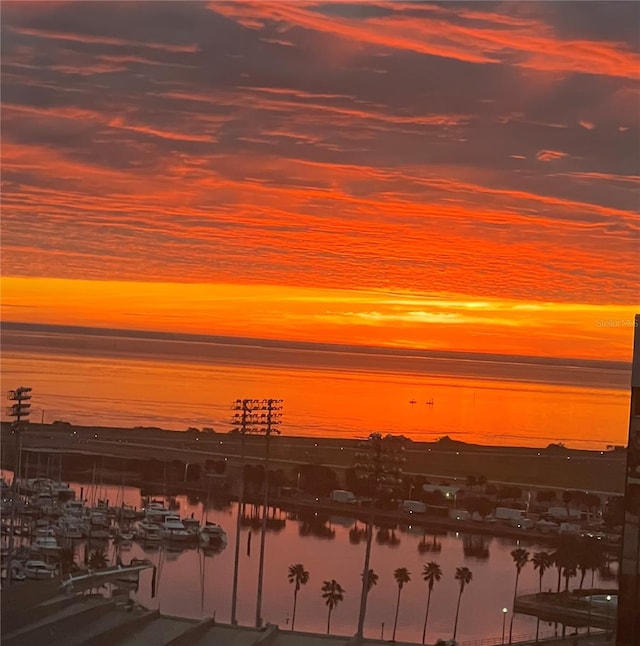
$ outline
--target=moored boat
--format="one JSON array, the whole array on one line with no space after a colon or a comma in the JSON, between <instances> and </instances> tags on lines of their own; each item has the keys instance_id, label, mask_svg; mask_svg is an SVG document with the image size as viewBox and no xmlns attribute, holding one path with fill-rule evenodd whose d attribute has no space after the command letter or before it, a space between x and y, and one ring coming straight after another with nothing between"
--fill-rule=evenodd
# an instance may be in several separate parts
<instances>
[{"instance_id":1,"label":"moored boat","mask_svg":"<svg viewBox=\"0 0 640 646\"><path fill-rule=\"evenodd\" d=\"M55 567L49 565L43 561L39 560L28 560L24 567L24 573L27 579L35 579L37 580L54 578L55 572Z\"/></svg>"},{"instance_id":2,"label":"moored boat","mask_svg":"<svg viewBox=\"0 0 640 646\"><path fill-rule=\"evenodd\" d=\"M164 522L160 529L160 534L162 539L181 543L186 542L195 537L195 535L187 530L179 516L172 515L165 517Z\"/></svg>"},{"instance_id":3,"label":"moored boat","mask_svg":"<svg viewBox=\"0 0 640 646\"><path fill-rule=\"evenodd\" d=\"M160 542L161 538L158 525L145 520L142 521L136 526L135 537L139 540L150 543L156 543Z\"/></svg>"},{"instance_id":4,"label":"moored boat","mask_svg":"<svg viewBox=\"0 0 640 646\"><path fill-rule=\"evenodd\" d=\"M205 547L209 547L217 549L222 549L226 547L227 541L226 531L217 523L207 521L203 527L199 530L199 541L201 546Z\"/></svg>"}]
</instances>

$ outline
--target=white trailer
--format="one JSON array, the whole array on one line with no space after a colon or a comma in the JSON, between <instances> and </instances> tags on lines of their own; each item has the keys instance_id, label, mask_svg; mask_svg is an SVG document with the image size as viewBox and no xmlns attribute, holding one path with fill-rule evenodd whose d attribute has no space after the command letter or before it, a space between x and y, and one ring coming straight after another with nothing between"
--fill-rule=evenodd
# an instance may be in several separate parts
<instances>
[{"instance_id":1,"label":"white trailer","mask_svg":"<svg viewBox=\"0 0 640 646\"><path fill-rule=\"evenodd\" d=\"M333 490L330 495L331 502L346 504L356 504L357 500L353 492L345 490Z\"/></svg>"},{"instance_id":2,"label":"white trailer","mask_svg":"<svg viewBox=\"0 0 640 646\"><path fill-rule=\"evenodd\" d=\"M426 504L420 501L410 500L404 500L402 503L402 511L410 513L410 514L419 513L421 514L426 512Z\"/></svg>"},{"instance_id":3,"label":"white trailer","mask_svg":"<svg viewBox=\"0 0 640 646\"><path fill-rule=\"evenodd\" d=\"M524 514L525 514L524 510L518 509L501 507L497 507L495 511L495 518L501 520L521 520L525 517Z\"/></svg>"}]
</instances>

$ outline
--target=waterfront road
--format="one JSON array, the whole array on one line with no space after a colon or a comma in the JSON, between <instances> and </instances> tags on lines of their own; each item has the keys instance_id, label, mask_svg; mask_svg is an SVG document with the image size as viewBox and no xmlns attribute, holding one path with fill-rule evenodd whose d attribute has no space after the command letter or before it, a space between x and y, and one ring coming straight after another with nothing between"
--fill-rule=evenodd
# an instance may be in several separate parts
<instances>
[{"instance_id":1,"label":"waterfront road","mask_svg":"<svg viewBox=\"0 0 640 646\"><path fill-rule=\"evenodd\" d=\"M447 441L431 443L410 443L405 455L404 473L424 476L435 482L454 479L465 480L468 475L482 475L495 484L512 484L530 490L545 488L587 490L603 496L622 494L626 454L622 451L582 451L557 448L547 449L481 446ZM240 440L237 434L205 432L171 431L148 427L124 428L90 427L65 424L30 424L28 431L21 433L23 448L34 451L112 456L133 459L175 459L190 463L210 459L238 462L240 453ZM352 466L359 440L346 439L275 436L271 443L271 463L285 467L308 463L321 464L340 471ZM248 435L245 444L245 458L249 464L264 460L265 442L263 436ZM9 425L2 423L3 454L14 444Z\"/></svg>"}]
</instances>

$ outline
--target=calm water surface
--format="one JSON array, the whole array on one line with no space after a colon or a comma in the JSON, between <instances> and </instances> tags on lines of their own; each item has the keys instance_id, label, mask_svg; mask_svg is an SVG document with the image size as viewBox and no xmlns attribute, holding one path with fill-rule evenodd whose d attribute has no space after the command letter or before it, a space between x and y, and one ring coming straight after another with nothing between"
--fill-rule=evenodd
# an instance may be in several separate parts
<instances>
[{"instance_id":1,"label":"calm water surface","mask_svg":"<svg viewBox=\"0 0 640 646\"><path fill-rule=\"evenodd\" d=\"M440 552L420 554L418 544L424 540L433 544L435 535L407 526L394 530L397 545L381 544L374 538L371 566L381 578L369 595L366 630L370 636L379 636L383 621L386 639L391 637L397 592L393 571L399 567L409 568L413 580L403 588L397 639L420 642L427 588L420 575L424 563L433 559L442 566L443 578L434 588L430 614L428 640L451 638L458 588L454 575L456 566L468 566L474 578L463 594L458 633L460 641L500 637L502 626L502 607L511 607L515 574L510 551L519 545L532 552L550 548L528 543L517 543L512 539L450 533L435 536ZM302 521L287 519L283 511L274 516L282 520L282 528L267 533L263 605L263 618L284 627L291 618L293 587L287 580L288 565L301 562L310 573L310 581L299 593L296 628L303 631L326 632L326 609L321 598L321 588L323 580L335 578L346 590L345 598L332 615L332 633L349 635L355 633L359 606L359 578L363 567L365 542L355 545L349 541L349 531L356 521L334 516L323 526L330 537L324 538L306 534ZM228 546L221 553L207 556L195 549L173 552L156 549L145 550L138 542L121 556L126 564L131 557L147 557L158 567L157 596L151 599L150 571L143 575L137 598L142 604L165 614L197 618L215 615L222 622L229 622L234 557L235 505L222 509L208 509L207 518L222 525L228 536ZM242 527L238 617L240 623L250 625L254 623L259 552L260 530ZM137 488L100 487L93 494L140 507L140 492ZM203 503L180 495L180 515L204 518ZM519 593L535 592L538 588L538 574L528 565L520 576ZM535 618L516 615L513 635L535 634ZM555 587L556 575L554 569L545 575L544 589ZM542 623L541 634L552 634L553 627ZM483 556L471 556L468 550L483 551ZM246 550L250 531L252 535L250 554ZM92 495L88 485L83 485L85 496ZM112 560L116 556L112 545L109 552ZM78 554L83 555L84 546L78 546ZM81 485L73 484L74 489L79 493Z\"/></svg>"},{"instance_id":2,"label":"calm water surface","mask_svg":"<svg viewBox=\"0 0 640 646\"><path fill-rule=\"evenodd\" d=\"M366 435L372 431L403 433L417 440L433 440L445 434L464 441L500 445L544 446L560 440L573 447L601 449L608 444L624 444L628 427L629 393L619 385L628 377L617 370L602 375L593 369L462 361L357 357L352 361L335 353L286 352L286 360L272 358L279 353L269 350L269 357L251 366L247 348L235 359L230 349L207 355L201 344L154 341L153 350L141 358L135 349L142 341L130 341L123 351L122 341L104 340L99 348L93 338L60 339L54 336L33 338L3 332L1 384L4 390L27 384L33 388L32 420L50 422L61 419L77 424L115 426L158 426L175 430L207 426L228 431L232 400L247 397L271 397L285 400L282 434L315 436L350 437ZM163 358L162 343L169 348Z\"/></svg>"}]
</instances>

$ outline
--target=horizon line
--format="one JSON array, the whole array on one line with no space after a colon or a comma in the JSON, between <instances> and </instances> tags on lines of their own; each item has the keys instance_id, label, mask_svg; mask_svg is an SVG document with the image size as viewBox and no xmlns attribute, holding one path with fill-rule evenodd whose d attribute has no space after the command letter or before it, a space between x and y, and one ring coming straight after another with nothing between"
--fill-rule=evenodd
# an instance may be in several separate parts
<instances>
[{"instance_id":1,"label":"horizon line","mask_svg":"<svg viewBox=\"0 0 640 646\"><path fill-rule=\"evenodd\" d=\"M349 354L376 354L382 356L392 356L426 358L449 358L490 362L503 361L507 363L529 363L533 365L570 366L588 367L627 371L631 371L631 361L620 361L601 359L584 359L572 357L552 357L541 355L522 355L413 348L409 346L379 346L265 338L193 333L189 332L173 332L154 330L37 323L0 320L0 331L13 331L54 332L62 334L84 334L90 336L107 336L118 337L127 336L135 338L213 343L215 344L248 346L257 344L269 348Z\"/></svg>"}]
</instances>

